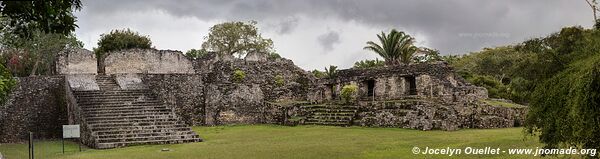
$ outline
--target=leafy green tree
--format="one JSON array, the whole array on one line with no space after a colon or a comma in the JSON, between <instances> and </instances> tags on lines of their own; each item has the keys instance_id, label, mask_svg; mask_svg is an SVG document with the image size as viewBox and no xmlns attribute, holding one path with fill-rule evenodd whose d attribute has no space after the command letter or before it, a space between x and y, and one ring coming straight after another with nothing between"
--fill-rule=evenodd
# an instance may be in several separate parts
<instances>
[{"instance_id":1,"label":"leafy green tree","mask_svg":"<svg viewBox=\"0 0 600 159\"><path fill-rule=\"evenodd\" d=\"M418 52L419 51L422 55L418 56L414 56L413 61L418 63L423 62L430 62L443 61L442 57L440 54L439 50L435 49L432 49L424 47L423 48L419 48Z\"/></svg>"},{"instance_id":2,"label":"leafy green tree","mask_svg":"<svg viewBox=\"0 0 600 159\"><path fill-rule=\"evenodd\" d=\"M83 48L83 44L75 38L72 34L67 36L55 33L44 33L40 31L34 31L29 37L9 36L13 34L4 30L0 33L3 35L0 39L0 46L2 46L2 59L4 64L13 72L15 76L31 76L41 74L53 74L56 57L60 52L66 49Z\"/></svg>"},{"instance_id":3,"label":"leafy green tree","mask_svg":"<svg viewBox=\"0 0 600 159\"><path fill-rule=\"evenodd\" d=\"M240 57L250 52L256 51L257 52L270 54L275 52L273 46L273 41L267 38L263 38L256 27L257 21L242 22L238 21L236 22L227 22L215 25L209 29L209 36L205 37L206 41L202 44L202 48L211 51L232 55L236 54Z\"/></svg>"},{"instance_id":4,"label":"leafy green tree","mask_svg":"<svg viewBox=\"0 0 600 159\"><path fill-rule=\"evenodd\" d=\"M326 66L325 70L325 74L327 78L334 78L337 74L337 70L338 72L337 68L339 67L332 65L330 65L328 69Z\"/></svg>"},{"instance_id":5,"label":"leafy green tree","mask_svg":"<svg viewBox=\"0 0 600 159\"><path fill-rule=\"evenodd\" d=\"M8 29L15 35L17 35L22 38L29 38L37 31L50 34L55 33L69 36L74 31L77 26L75 23L77 18L71 13L75 10L80 10L82 7L80 0L37 0L33 1L0 1L0 14L3 16L8 18L9 23L0 29Z\"/></svg>"},{"instance_id":6,"label":"leafy green tree","mask_svg":"<svg viewBox=\"0 0 600 159\"><path fill-rule=\"evenodd\" d=\"M600 20L596 20L594 27L596 29L600 29Z\"/></svg>"},{"instance_id":7,"label":"leafy green tree","mask_svg":"<svg viewBox=\"0 0 600 159\"><path fill-rule=\"evenodd\" d=\"M540 142L545 143L545 148L574 147L579 147L589 149L600 149L600 113L599 109L600 101L600 53L596 52L594 56L575 62L569 66L566 70L562 71L555 76L547 80L537 87L533 93L529 109L526 120L526 129L528 133L538 135Z\"/></svg>"},{"instance_id":8,"label":"leafy green tree","mask_svg":"<svg viewBox=\"0 0 600 159\"><path fill-rule=\"evenodd\" d=\"M209 52L204 49L191 49L187 51L186 50L185 56L192 58L192 59L196 59L204 56L208 54L208 53Z\"/></svg>"},{"instance_id":9,"label":"leafy green tree","mask_svg":"<svg viewBox=\"0 0 600 159\"><path fill-rule=\"evenodd\" d=\"M102 34L98 42L98 48L94 48L95 53L98 61L98 69L99 73L104 73L104 59L108 56L107 54L114 51L137 48L143 49L147 49L151 48L152 43L149 37L144 35L141 35L137 32L127 29L118 30L113 30L107 34Z\"/></svg>"},{"instance_id":10,"label":"leafy green tree","mask_svg":"<svg viewBox=\"0 0 600 159\"><path fill-rule=\"evenodd\" d=\"M372 68L381 67L385 66L385 62L380 60L376 58L375 60L363 60L355 62L353 68Z\"/></svg>"},{"instance_id":11,"label":"leafy green tree","mask_svg":"<svg viewBox=\"0 0 600 159\"><path fill-rule=\"evenodd\" d=\"M414 38L403 32L399 32L394 29L387 35L383 32L377 36L381 45L378 44L372 41L368 41L366 46L363 48L366 50L370 50L376 53L382 57L385 61L387 65L396 65L401 63L408 64L410 63L415 53L419 49L414 45Z\"/></svg>"}]
</instances>

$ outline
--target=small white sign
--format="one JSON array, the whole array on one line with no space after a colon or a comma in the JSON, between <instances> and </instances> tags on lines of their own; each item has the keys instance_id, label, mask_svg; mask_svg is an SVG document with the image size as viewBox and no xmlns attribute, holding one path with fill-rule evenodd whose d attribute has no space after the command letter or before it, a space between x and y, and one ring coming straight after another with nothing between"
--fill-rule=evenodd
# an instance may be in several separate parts
<instances>
[{"instance_id":1,"label":"small white sign","mask_svg":"<svg viewBox=\"0 0 600 159\"><path fill-rule=\"evenodd\" d=\"M80 138L80 126L78 125L63 125L63 138Z\"/></svg>"}]
</instances>

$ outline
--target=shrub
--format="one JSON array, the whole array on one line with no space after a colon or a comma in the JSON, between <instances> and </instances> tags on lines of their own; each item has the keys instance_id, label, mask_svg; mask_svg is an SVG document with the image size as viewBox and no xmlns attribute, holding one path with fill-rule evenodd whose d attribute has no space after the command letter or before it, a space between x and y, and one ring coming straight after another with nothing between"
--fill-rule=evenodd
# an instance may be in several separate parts
<instances>
[{"instance_id":1,"label":"shrub","mask_svg":"<svg viewBox=\"0 0 600 159\"><path fill-rule=\"evenodd\" d=\"M349 103L355 100L356 98L356 94L358 91L358 86L354 84L349 84L351 85L346 85L342 87L341 93L341 97L344 103Z\"/></svg>"},{"instance_id":2,"label":"shrub","mask_svg":"<svg viewBox=\"0 0 600 159\"><path fill-rule=\"evenodd\" d=\"M147 49L151 48L151 39L147 36L141 35L137 32L133 31L129 29L125 29L121 30L114 30L107 34L102 34L98 43L98 48L93 49L97 55L103 55L104 53L126 49L137 48Z\"/></svg>"},{"instance_id":3,"label":"shrub","mask_svg":"<svg viewBox=\"0 0 600 159\"><path fill-rule=\"evenodd\" d=\"M234 71L233 74L233 78L234 82L242 82L245 78L246 75L244 71L238 69Z\"/></svg>"},{"instance_id":4,"label":"shrub","mask_svg":"<svg viewBox=\"0 0 600 159\"><path fill-rule=\"evenodd\" d=\"M278 59L282 57L277 53L273 52L274 53L269 53L268 55L268 59Z\"/></svg>"},{"instance_id":5,"label":"shrub","mask_svg":"<svg viewBox=\"0 0 600 159\"><path fill-rule=\"evenodd\" d=\"M276 76L275 77L275 84L279 87L283 86L284 84L284 80L283 76L279 75L278 75Z\"/></svg>"},{"instance_id":6,"label":"shrub","mask_svg":"<svg viewBox=\"0 0 600 159\"><path fill-rule=\"evenodd\" d=\"M10 91L15 84L16 86L16 82L12 77L11 73L2 65L0 65L0 104L3 104L5 101L10 92Z\"/></svg>"}]
</instances>

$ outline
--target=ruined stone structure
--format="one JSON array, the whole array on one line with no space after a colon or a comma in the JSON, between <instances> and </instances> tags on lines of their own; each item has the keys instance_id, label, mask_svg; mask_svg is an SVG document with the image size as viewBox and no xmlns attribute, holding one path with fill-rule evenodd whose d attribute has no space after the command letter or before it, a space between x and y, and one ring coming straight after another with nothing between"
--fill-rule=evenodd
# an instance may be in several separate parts
<instances>
[{"instance_id":1,"label":"ruined stone structure","mask_svg":"<svg viewBox=\"0 0 600 159\"><path fill-rule=\"evenodd\" d=\"M44 119L55 121L41 132L49 132L48 138L57 137L60 133L59 125L66 124L82 124L84 143L95 148L107 148L146 143L170 143L193 142L201 140L188 126L197 125L252 124L282 124L286 125L311 124L344 126L353 125L379 127L396 127L429 130L433 129L454 130L461 128L493 128L519 126L525 114L524 108L510 108L487 105L483 100L487 100L487 91L483 88L470 85L457 75L444 63L406 65L373 69L356 69L340 70L335 77L320 79L293 64L291 60L280 58L271 59L264 54L255 52L247 55L244 60L228 55L211 53L198 59L189 59L180 52L150 49L146 50L133 49L109 53L105 60L105 75L95 75L96 65L93 53L83 50L65 52L57 62L57 71L63 75L51 78L55 85L39 86L24 82L20 85L32 87L23 90L50 88L59 88L54 92L41 94L44 100L55 101L49 110L55 116L41 117L28 115L25 111L43 111L47 106L34 104L26 110L13 106L23 100L14 99L0 108L0 130L7 130L10 122L38 124L37 120ZM356 84L359 88L356 101L349 103L338 103L341 87L348 84ZM0 133L0 142L14 142L23 139L25 131L33 128L21 125L21 129L8 133ZM13 94L16 98L35 94ZM235 75L242 71L244 76ZM12 114L21 114L18 118Z\"/></svg>"}]
</instances>

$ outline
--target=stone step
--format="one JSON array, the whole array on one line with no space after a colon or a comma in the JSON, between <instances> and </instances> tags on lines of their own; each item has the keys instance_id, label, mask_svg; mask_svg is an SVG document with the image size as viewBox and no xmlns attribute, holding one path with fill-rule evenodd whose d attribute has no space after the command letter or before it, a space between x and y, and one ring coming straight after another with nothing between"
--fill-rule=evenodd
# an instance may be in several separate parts
<instances>
[{"instance_id":1,"label":"stone step","mask_svg":"<svg viewBox=\"0 0 600 159\"><path fill-rule=\"evenodd\" d=\"M349 113L353 113L357 111L356 109L331 109L321 108L318 108L314 109L308 109L309 112L332 112Z\"/></svg>"},{"instance_id":2,"label":"stone step","mask_svg":"<svg viewBox=\"0 0 600 159\"><path fill-rule=\"evenodd\" d=\"M106 91L98 90L87 90L77 91L73 91L74 95L101 95L120 94L132 94L147 93L152 92L148 89L138 89L134 90L104 90Z\"/></svg>"},{"instance_id":3,"label":"stone step","mask_svg":"<svg viewBox=\"0 0 600 159\"><path fill-rule=\"evenodd\" d=\"M127 127L139 127L143 129L148 128L146 129L153 130L152 128L156 129L167 128L171 128L170 125L174 128L180 127L184 127L185 123L178 121L166 121L164 122L148 122L142 123L144 122L136 123L131 122L123 123L110 123L88 124L91 128L95 129L114 128L119 128L123 130L131 130L131 129ZM119 129L115 129L113 130L117 130Z\"/></svg>"},{"instance_id":4,"label":"stone step","mask_svg":"<svg viewBox=\"0 0 600 159\"><path fill-rule=\"evenodd\" d=\"M117 111L115 112L121 111L125 112L126 111L142 111L161 110L166 109L171 110L166 107L167 106L161 105L136 105L116 106L117 105L110 106L105 106L107 105L100 107L90 107L83 108L81 109L86 113L94 113L96 112L101 113L106 112Z\"/></svg>"},{"instance_id":5,"label":"stone step","mask_svg":"<svg viewBox=\"0 0 600 159\"><path fill-rule=\"evenodd\" d=\"M343 122L304 122L305 125L322 125L337 126L349 126L349 123Z\"/></svg>"},{"instance_id":6,"label":"stone step","mask_svg":"<svg viewBox=\"0 0 600 159\"><path fill-rule=\"evenodd\" d=\"M203 141L199 138L194 138L192 139L181 139L161 140L150 140L142 141L124 142L120 142L104 143L100 143L96 144L96 148L101 149L114 148L119 147L130 146L148 144L175 144L193 142L198 142Z\"/></svg>"},{"instance_id":7,"label":"stone step","mask_svg":"<svg viewBox=\"0 0 600 159\"><path fill-rule=\"evenodd\" d=\"M352 116L318 116L315 115L307 117L307 121L308 119L323 120L348 120L348 121L352 119Z\"/></svg>"},{"instance_id":8,"label":"stone step","mask_svg":"<svg viewBox=\"0 0 600 159\"><path fill-rule=\"evenodd\" d=\"M351 120L347 120L343 119L344 120L330 119L320 119L312 118L308 118L304 121L309 122L333 122L346 123L350 123Z\"/></svg>"},{"instance_id":9,"label":"stone step","mask_svg":"<svg viewBox=\"0 0 600 159\"><path fill-rule=\"evenodd\" d=\"M166 115L173 115L171 111L154 111L152 112L142 112L124 113L117 113L99 114L85 114L85 117L122 117L139 116L143 116L143 115L147 116Z\"/></svg>"},{"instance_id":10,"label":"stone step","mask_svg":"<svg viewBox=\"0 0 600 159\"><path fill-rule=\"evenodd\" d=\"M150 113L155 112L166 112L166 111L170 112L173 110L165 108L159 109L161 108L145 109L141 108L143 109L131 108L133 109L110 109L100 110L84 111L84 114L89 115L100 115L117 113L130 113L141 112L146 113L146 112Z\"/></svg>"},{"instance_id":11,"label":"stone step","mask_svg":"<svg viewBox=\"0 0 600 159\"><path fill-rule=\"evenodd\" d=\"M355 110L358 108L355 106L346 106L330 105L302 105L304 106L300 106L300 108L305 109L315 109L319 108L326 109L340 109L351 110Z\"/></svg>"},{"instance_id":12,"label":"stone step","mask_svg":"<svg viewBox=\"0 0 600 159\"><path fill-rule=\"evenodd\" d=\"M170 109L163 105L151 105L141 104L139 105L112 105L92 106L87 106L84 108L81 109L85 112L105 111L114 110L116 111L119 110L143 110L162 109Z\"/></svg>"},{"instance_id":13,"label":"stone step","mask_svg":"<svg viewBox=\"0 0 600 159\"><path fill-rule=\"evenodd\" d=\"M134 99L143 98L147 99L152 98L157 98L157 97L146 95L102 95L100 96L82 96L76 97L80 100L105 100L118 99Z\"/></svg>"},{"instance_id":14,"label":"stone step","mask_svg":"<svg viewBox=\"0 0 600 159\"><path fill-rule=\"evenodd\" d=\"M132 120L124 119L110 120L92 121L87 121L88 125L93 124L109 123L130 122L157 122L174 121L179 121L175 118L168 118L166 119L140 119Z\"/></svg>"},{"instance_id":15,"label":"stone step","mask_svg":"<svg viewBox=\"0 0 600 159\"><path fill-rule=\"evenodd\" d=\"M178 128L187 127L187 125L183 124L177 124L173 125L163 125L145 126L122 126L104 127L92 127L91 130L94 131L107 131L111 130L116 131L122 130L120 131L129 130L154 130L159 129Z\"/></svg>"},{"instance_id":16,"label":"stone step","mask_svg":"<svg viewBox=\"0 0 600 159\"><path fill-rule=\"evenodd\" d=\"M162 102L158 100L153 100L151 101L106 101L104 102L100 101L96 101L86 102L84 101L78 102L78 105L83 107L90 106L99 106L107 105L105 106L116 105L114 106L121 105L125 105L140 104L144 104L148 105L155 104L162 104Z\"/></svg>"},{"instance_id":17,"label":"stone step","mask_svg":"<svg viewBox=\"0 0 600 159\"><path fill-rule=\"evenodd\" d=\"M179 131L194 131L189 127L174 127L176 128L171 128L153 129L133 130L111 130L95 131L91 134L94 135L100 135L119 134L138 133L147 133L160 132Z\"/></svg>"},{"instance_id":18,"label":"stone step","mask_svg":"<svg viewBox=\"0 0 600 159\"><path fill-rule=\"evenodd\" d=\"M353 112L342 113L338 112L315 112L313 113L312 114L312 115L319 116L347 116L351 117L355 115L355 113Z\"/></svg>"},{"instance_id":19,"label":"stone step","mask_svg":"<svg viewBox=\"0 0 600 159\"><path fill-rule=\"evenodd\" d=\"M116 123L96 124L95 124L89 126L94 130L133 130L133 128L138 128L141 130L146 129L151 130L156 129L171 128L186 127L186 124L182 122L156 122L154 123Z\"/></svg>"},{"instance_id":20,"label":"stone step","mask_svg":"<svg viewBox=\"0 0 600 159\"><path fill-rule=\"evenodd\" d=\"M96 140L100 143L104 143L123 142L132 142L139 141L158 140L163 140L182 139L188 139L193 138L197 135L165 135L161 136L153 136L135 137L115 138L101 138Z\"/></svg>"},{"instance_id":21,"label":"stone step","mask_svg":"<svg viewBox=\"0 0 600 159\"><path fill-rule=\"evenodd\" d=\"M127 116L109 117L88 117L87 116L86 121L92 121L105 120L109 120L126 119L162 119L171 118L174 116L170 115L151 116L145 115L141 115L137 116Z\"/></svg>"},{"instance_id":22,"label":"stone step","mask_svg":"<svg viewBox=\"0 0 600 159\"><path fill-rule=\"evenodd\" d=\"M120 138L128 138L141 137L160 136L182 135L196 135L196 133L192 131L158 131L160 132L141 133L132 133L114 134L110 134L98 135L97 134L96 139L101 139Z\"/></svg>"}]
</instances>

